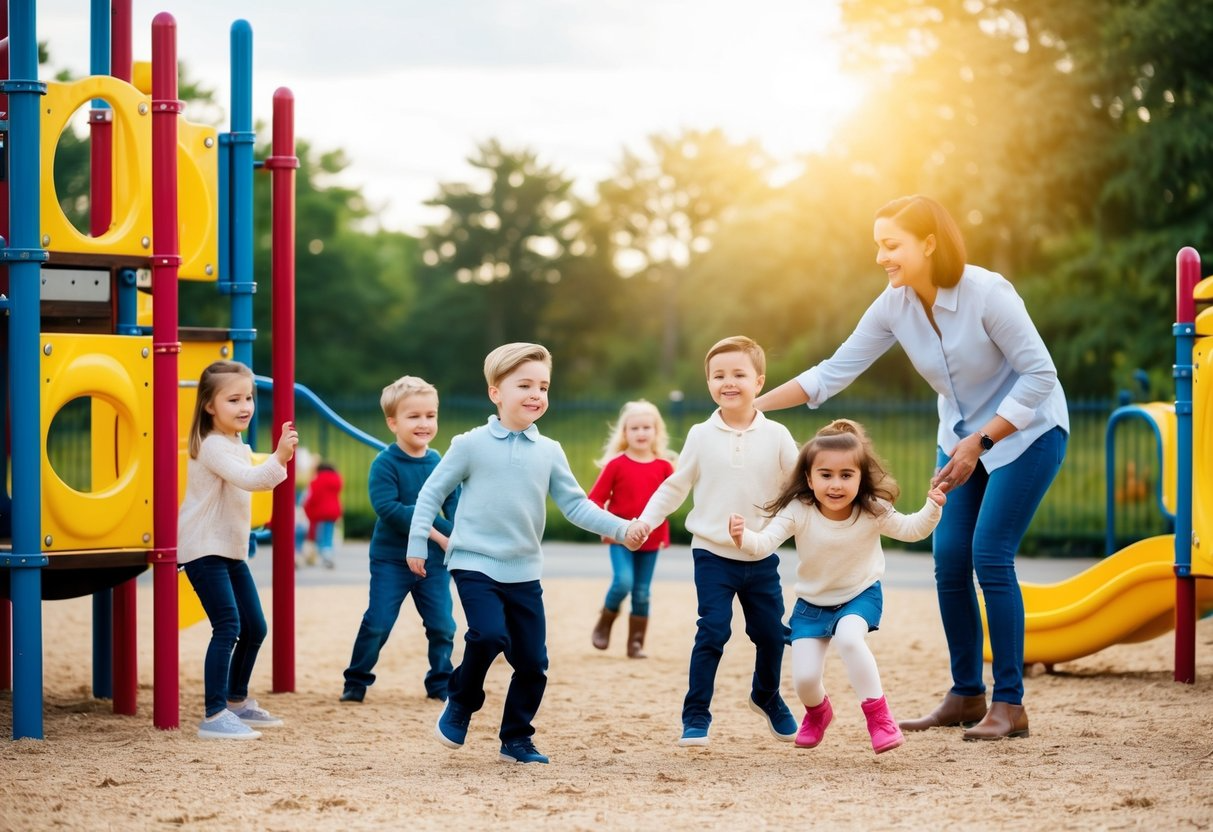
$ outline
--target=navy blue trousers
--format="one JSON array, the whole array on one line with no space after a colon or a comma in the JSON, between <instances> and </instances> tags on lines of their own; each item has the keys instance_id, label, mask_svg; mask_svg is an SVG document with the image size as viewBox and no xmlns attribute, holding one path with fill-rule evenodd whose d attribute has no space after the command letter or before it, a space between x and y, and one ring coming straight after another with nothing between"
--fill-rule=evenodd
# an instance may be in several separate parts
<instances>
[{"instance_id":1,"label":"navy blue trousers","mask_svg":"<svg viewBox=\"0 0 1213 832\"><path fill-rule=\"evenodd\" d=\"M499 735L503 742L533 736L533 720L541 704L547 681L546 623L541 586L539 580L516 583L501 583L479 572L459 569L451 571L467 621L463 660L449 678L448 699L473 713L485 704L484 682L490 667L498 655L503 654L513 670L504 705Z\"/></svg>"},{"instance_id":2,"label":"navy blue trousers","mask_svg":"<svg viewBox=\"0 0 1213 832\"><path fill-rule=\"evenodd\" d=\"M698 721L711 721L710 705L714 690L714 681L725 646L730 637L734 597L739 600L744 614L746 634L755 645L756 652L751 694L754 701L764 705L778 694L785 643L784 604L778 569L778 556L773 554L762 560L745 562L722 557L696 547L692 550L698 606L698 627L690 660L689 685L683 708L683 725Z\"/></svg>"}]
</instances>

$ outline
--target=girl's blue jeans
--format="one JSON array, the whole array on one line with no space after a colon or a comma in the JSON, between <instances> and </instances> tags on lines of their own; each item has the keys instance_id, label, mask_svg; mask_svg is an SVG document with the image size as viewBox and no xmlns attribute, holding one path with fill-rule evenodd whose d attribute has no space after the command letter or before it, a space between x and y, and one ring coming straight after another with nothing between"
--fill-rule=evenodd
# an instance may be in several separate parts
<instances>
[{"instance_id":1,"label":"girl's blue jeans","mask_svg":"<svg viewBox=\"0 0 1213 832\"><path fill-rule=\"evenodd\" d=\"M658 554L657 550L633 552L621 544L611 544L609 548L613 575L611 584L607 592L604 605L607 610L618 612L625 597L632 593L631 614L637 616L648 616L650 608L651 586Z\"/></svg>"},{"instance_id":2,"label":"girl's blue jeans","mask_svg":"<svg viewBox=\"0 0 1213 832\"><path fill-rule=\"evenodd\" d=\"M249 683L258 652L267 634L267 626L257 590L247 562L218 556L206 556L184 564L184 569L212 625L212 636L207 649L204 666L205 712L207 717L214 716L226 708L228 700L239 701L247 697Z\"/></svg>"},{"instance_id":3,"label":"girl's blue jeans","mask_svg":"<svg viewBox=\"0 0 1213 832\"><path fill-rule=\"evenodd\" d=\"M316 526L316 544L318 553L326 559L330 558L334 545L335 529L336 521L317 521Z\"/></svg>"},{"instance_id":4,"label":"girl's blue jeans","mask_svg":"<svg viewBox=\"0 0 1213 832\"><path fill-rule=\"evenodd\" d=\"M1067 435L1059 426L1041 436L1013 462L989 473L979 464L966 484L948 493L940 522L934 532L933 549L938 600L951 662L952 692L963 697L983 694L983 629L973 575L977 577L985 603L992 652L993 700L1018 705L1023 699L1024 607L1013 559L1035 512L1059 470L1066 451ZM946 464L948 456L937 449L938 465Z\"/></svg>"}]
</instances>

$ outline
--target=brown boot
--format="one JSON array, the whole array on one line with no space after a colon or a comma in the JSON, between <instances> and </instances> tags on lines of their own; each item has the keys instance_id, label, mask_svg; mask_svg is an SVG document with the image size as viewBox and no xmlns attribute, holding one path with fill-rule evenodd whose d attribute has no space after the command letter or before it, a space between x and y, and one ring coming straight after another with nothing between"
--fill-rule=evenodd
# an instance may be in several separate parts
<instances>
[{"instance_id":1,"label":"brown boot","mask_svg":"<svg viewBox=\"0 0 1213 832\"><path fill-rule=\"evenodd\" d=\"M963 725L967 727L975 724L986 715L986 702L984 694L972 696L959 696L949 691L940 705L928 715L917 719L901 721L897 724L902 731L920 731L936 727L953 727Z\"/></svg>"},{"instance_id":2,"label":"brown boot","mask_svg":"<svg viewBox=\"0 0 1213 832\"><path fill-rule=\"evenodd\" d=\"M963 736L963 740L995 740L1005 738L1029 737L1029 722L1024 706L995 701L991 703L989 711L979 723L965 731Z\"/></svg>"},{"instance_id":3,"label":"brown boot","mask_svg":"<svg viewBox=\"0 0 1213 832\"><path fill-rule=\"evenodd\" d=\"M608 648L611 628L618 615L618 611L612 611L603 607L599 618L592 632L592 643L594 647L601 650L605 650Z\"/></svg>"},{"instance_id":4,"label":"brown boot","mask_svg":"<svg viewBox=\"0 0 1213 832\"><path fill-rule=\"evenodd\" d=\"M648 621L648 617L632 615L629 619L629 632L627 648L627 654L629 658L648 658L643 649Z\"/></svg>"}]
</instances>

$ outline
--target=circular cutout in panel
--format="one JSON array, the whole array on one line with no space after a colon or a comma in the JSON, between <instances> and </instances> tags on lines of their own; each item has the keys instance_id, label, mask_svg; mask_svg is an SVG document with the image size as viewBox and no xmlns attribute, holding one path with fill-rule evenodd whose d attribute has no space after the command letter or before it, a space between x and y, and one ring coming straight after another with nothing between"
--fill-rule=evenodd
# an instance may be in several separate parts
<instances>
[{"instance_id":1,"label":"circular cutout in panel","mask_svg":"<svg viewBox=\"0 0 1213 832\"><path fill-rule=\"evenodd\" d=\"M91 209L91 173L92 151L90 115L93 108L90 103L76 109L67 120L58 138L53 161L53 182L55 194L63 214L76 230L85 235L90 235ZM111 124L105 123L100 129L111 130Z\"/></svg>"},{"instance_id":2,"label":"circular cutout in panel","mask_svg":"<svg viewBox=\"0 0 1213 832\"><path fill-rule=\"evenodd\" d=\"M46 451L49 463L56 475L70 488L83 493L92 492L92 468L91 425L92 401L90 397L84 396L72 399L56 412L48 429Z\"/></svg>"}]
</instances>

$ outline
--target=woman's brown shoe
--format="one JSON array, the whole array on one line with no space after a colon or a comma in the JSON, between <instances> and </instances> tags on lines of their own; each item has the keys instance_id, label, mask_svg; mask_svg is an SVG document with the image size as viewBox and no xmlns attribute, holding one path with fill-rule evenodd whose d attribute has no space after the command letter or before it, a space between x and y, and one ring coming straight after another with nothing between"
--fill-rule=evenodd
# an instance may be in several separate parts
<instances>
[{"instance_id":1,"label":"woman's brown shoe","mask_svg":"<svg viewBox=\"0 0 1213 832\"><path fill-rule=\"evenodd\" d=\"M901 721L897 724L902 731L921 731L936 727L972 726L976 724L987 715L985 695L963 696L948 692L940 705L928 715L917 719Z\"/></svg>"},{"instance_id":2,"label":"woman's brown shoe","mask_svg":"<svg viewBox=\"0 0 1213 832\"><path fill-rule=\"evenodd\" d=\"M1029 726L1027 714L1023 706L996 701L992 703L985 717L975 726L965 731L963 740L995 740L1005 738L1029 737Z\"/></svg>"}]
</instances>

